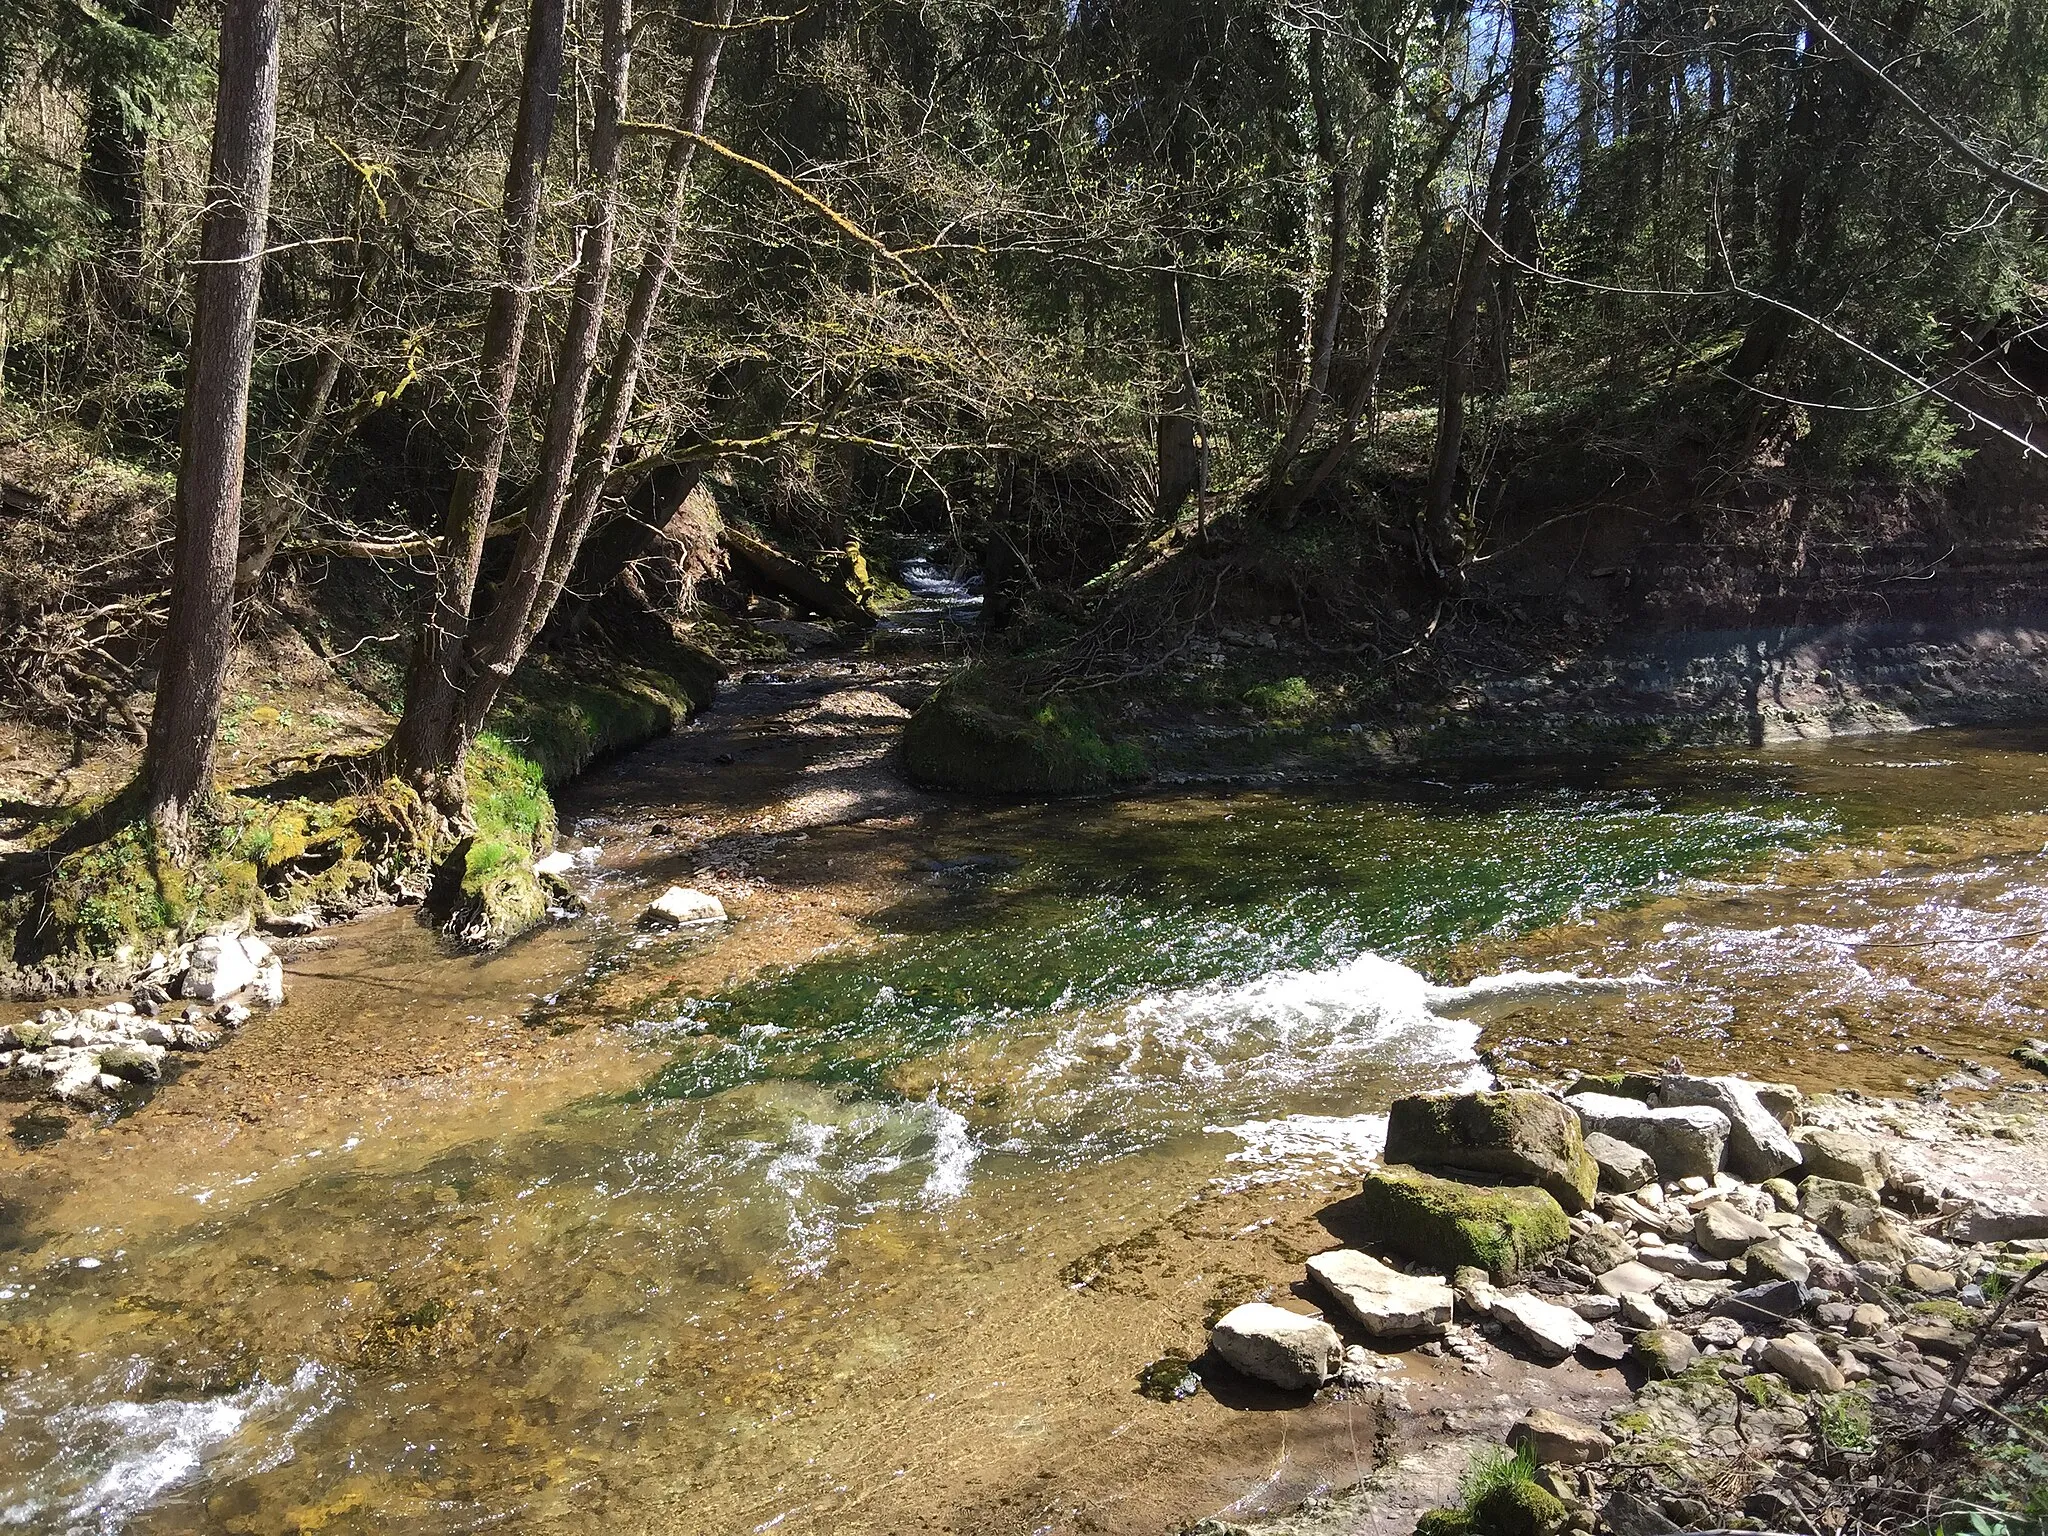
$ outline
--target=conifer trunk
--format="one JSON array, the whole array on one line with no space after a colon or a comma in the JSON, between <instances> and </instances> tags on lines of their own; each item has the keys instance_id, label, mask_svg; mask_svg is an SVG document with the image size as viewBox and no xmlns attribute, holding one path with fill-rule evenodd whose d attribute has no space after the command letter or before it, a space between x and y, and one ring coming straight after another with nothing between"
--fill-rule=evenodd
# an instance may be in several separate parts
<instances>
[{"instance_id":1,"label":"conifer trunk","mask_svg":"<svg viewBox=\"0 0 2048 1536\"><path fill-rule=\"evenodd\" d=\"M251 363L267 225L278 88L281 0L226 0L221 21L218 89L181 432L171 595L149 740L141 771L145 811L173 855L182 852L193 813L211 794L214 754L233 628L233 594L243 483Z\"/></svg>"}]
</instances>

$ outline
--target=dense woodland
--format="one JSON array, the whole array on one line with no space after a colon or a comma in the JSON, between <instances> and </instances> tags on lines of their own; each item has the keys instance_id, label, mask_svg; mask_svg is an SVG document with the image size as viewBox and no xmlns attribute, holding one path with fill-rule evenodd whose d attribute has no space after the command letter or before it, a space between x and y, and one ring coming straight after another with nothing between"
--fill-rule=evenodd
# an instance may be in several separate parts
<instances>
[{"instance_id":1,"label":"dense woodland","mask_svg":"<svg viewBox=\"0 0 2048 1536\"><path fill-rule=\"evenodd\" d=\"M897 532L978 553L998 620L1017 607L1073 625L1178 544L1289 538L1447 612L1532 482L1593 499L1674 470L1699 504L1739 509L1810 486L1940 486L1977 453L2022 454L2039 418L2048 302L2048 12L2026 0L1406 0L841 4L749 11L742 0L313 4L297 0L17 0L0 15L0 376L10 434L83 433L101 454L177 472L176 523L86 551L36 542L34 498L10 489L10 704L116 716L127 691L155 682L143 806L174 837L206 799L225 662L238 619L337 559L375 564L406 603L412 655L388 766L460 817L465 756L510 677L576 596L617 576L695 484L800 551Z\"/></svg>"}]
</instances>

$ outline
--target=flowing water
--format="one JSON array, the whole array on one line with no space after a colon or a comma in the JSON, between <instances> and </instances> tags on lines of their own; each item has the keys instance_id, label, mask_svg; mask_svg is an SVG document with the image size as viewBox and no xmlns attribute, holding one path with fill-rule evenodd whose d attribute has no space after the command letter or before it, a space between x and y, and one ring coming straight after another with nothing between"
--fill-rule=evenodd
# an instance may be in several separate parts
<instances>
[{"instance_id":1,"label":"flowing water","mask_svg":"<svg viewBox=\"0 0 2048 1536\"><path fill-rule=\"evenodd\" d=\"M1268 1455L1280 1417L1209 1397L1168 1407L1135 1395L1135 1371L1167 1345L1198 1346L1206 1312L1273 1282L1314 1242L1313 1201L1370 1162L1391 1096L1483 1079L1480 1052L1546 1069L1668 1057L1822 1086L1970 1085L2048 1010L2036 945L2048 925L2048 734L1959 733L1297 793L1182 794L1085 807L960 809L755 841L749 877L841 912L822 953L763 972L781 929L744 920L721 934L649 941L618 920L669 865L609 856L597 914L486 964L442 958L399 916L305 963L280 1028L397 1031L492 1011L499 1042L630 1040L582 1090L542 1073L393 1119L301 1086L282 1132L190 1146L144 1169L80 1142L15 1155L0 1281L0 1526L40 1531L1155 1530L1224 1507L1257 1508L1360 1469L1358 1441ZM630 806L596 781L576 830L627 847L661 775L640 763ZM174 1114L181 1083L136 1118Z\"/></svg>"}]
</instances>

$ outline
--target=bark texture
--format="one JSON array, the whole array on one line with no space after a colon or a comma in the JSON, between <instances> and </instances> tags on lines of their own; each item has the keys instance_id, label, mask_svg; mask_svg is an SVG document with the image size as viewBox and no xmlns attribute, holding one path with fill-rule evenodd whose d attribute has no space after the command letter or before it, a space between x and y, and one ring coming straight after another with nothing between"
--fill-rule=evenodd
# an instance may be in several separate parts
<instances>
[{"instance_id":1,"label":"bark texture","mask_svg":"<svg viewBox=\"0 0 2048 1536\"><path fill-rule=\"evenodd\" d=\"M545 168L559 99L564 49L565 0L534 0L529 13L519 109L504 192L500 280L493 290L486 319L479 394L471 409L466 434L466 458L451 493L434 592L409 671L404 712L389 748L395 770L424 784L460 769L461 700L469 619L510 423L512 402L535 283L534 250Z\"/></svg>"},{"instance_id":2,"label":"bark texture","mask_svg":"<svg viewBox=\"0 0 2048 1536\"><path fill-rule=\"evenodd\" d=\"M233 630L233 589L243 484L251 360L267 224L278 87L281 0L226 0L221 23L219 81L183 414L171 598L142 782L147 814L174 853L182 845L192 812L211 793L214 752Z\"/></svg>"}]
</instances>

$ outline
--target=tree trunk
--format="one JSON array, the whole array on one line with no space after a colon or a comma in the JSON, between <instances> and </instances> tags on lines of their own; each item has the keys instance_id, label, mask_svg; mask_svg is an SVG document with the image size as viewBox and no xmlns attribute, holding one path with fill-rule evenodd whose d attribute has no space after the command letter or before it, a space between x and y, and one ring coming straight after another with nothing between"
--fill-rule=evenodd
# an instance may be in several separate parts
<instances>
[{"instance_id":1,"label":"tree trunk","mask_svg":"<svg viewBox=\"0 0 2048 1536\"><path fill-rule=\"evenodd\" d=\"M290 436L282 460L266 468L253 522L245 528L237 569L237 596L252 594L280 547L300 523L305 505L304 484L312 453L342 373L347 347L361 326L372 294L389 265L389 247L371 244L317 354L312 371L294 406ZM420 140L418 158L401 166L395 182L399 200L411 199L422 178L453 142L461 106L473 96L483 80L483 67L501 32L504 0L485 0L477 12L472 49L443 86L430 126Z\"/></svg>"},{"instance_id":2,"label":"tree trunk","mask_svg":"<svg viewBox=\"0 0 2048 1536\"><path fill-rule=\"evenodd\" d=\"M665 168L668 185L665 220L646 250L614 357L598 419L587 436L579 433L584 392L593 369L613 246L617 195L617 159L629 79L631 23L630 0L606 0L607 93L600 101L591 155L601 208L584 240L577 300L557 361L556 415L551 413L541 488L548 500L530 515L511 571L498 591L488 623L474 647L462 719L465 746L480 730L490 710L553 612L601 506L631 410L654 312L674 258L694 141L674 138ZM701 133L733 5L723 0L715 24L700 30L684 105L687 132ZM569 430L558 442L553 431L559 419ZM571 483L581 441L582 469ZM571 391L575 396L573 411L565 408Z\"/></svg>"},{"instance_id":3,"label":"tree trunk","mask_svg":"<svg viewBox=\"0 0 2048 1536\"><path fill-rule=\"evenodd\" d=\"M214 751L233 628L233 586L241 504L251 362L267 224L278 87L281 0L226 0L220 30L219 80L183 415L171 596L150 735L141 773L146 812L173 855L182 851L192 811L211 794Z\"/></svg>"},{"instance_id":4,"label":"tree trunk","mask_svg":"<svg viewBox=\"0 0 2048 1536\"><path fill-rule=\"evenodd\" d=\"M111 80L96 80L87 96L80 189L117 241L117 253L138 252L145 202L145 172L148 143L147 129L135 122L131 110ZM158 41L169 37L175 17L176 0L133 0L112 7L119 23Z\"/></svg>"},{"instance_id":5,"label":"tree trunk","mask_svg":"<svg viewBox=\"0 0 2048 1536\"><path fill-rule=\"evenodd\" d=\"M1509 386L1518 333L1527 303L1520 279L1521 267L1536 262L1544 190L1542 170L1546 118L1541 62L1517 70L1510 91L1522 98L1518 107L1511 100L1510 115L1516 117L1519 129L1513 141L1500 238L1507 258L1497 263L1495 290L1497 369L1499 386L1504 392ZM1545 16L1533 11L1527 19L1539 32L1530 44L1539 58L1547 55L1550 42Z\"/></svg>"},{"instance_id":6,"label":"tree trunk","mask_svg":"<svg viewBox=\"0 0 2048 1536\"><path fill-rule=\"evenodd\" d=\"M583 462L537 583L516 631L508 627L503 652L490 658L473 684L467 710L471 732L479 729L497 695L547 623L576 565L583 543L599 513L632 409L654 315L674 260L696 143L688 139L673 139L664 166L667 195L663 223L647 245L614 354L600 413L582 451ZM734 0L718 0L714 25L698 31L684 103L684 129L702 133L727 31L735 7ZM623 68L618 78L617 115L624 113L627 83Z\"/></svg>"},{"instance_id":7,"label":"tree trunk","mask_svg":"<svg viewBox=\"0 0 2048 1536\"><path fill-rule=\"evenodd\" d=\"M1516 74L1476 229L1468 238L1452 296L1441 368L1436 439L1423 516L1422 556L1433 573L1453 587L1460 578L1467 553L1456 513L1457 478L1462 452L1467 396L1471 383L1479 303L1488 283L1503 216L1509 174L1519 139L1522 115L1534 93L1520 88L1523 75L1541 68L1540 50L1534 45L1540 29L1539 0L1517 0L1513 8L1512 67Z\"/></svg>"},{"instance_id":8,"label":"tree trunk","mask_svg":"<svg viewBox=\"0 0 2048 1536\"><path fill-rule=\"evenodd\" d=\"M484 331L480 392L468 415L466 459L451 493L439 569L409 671L404 712L388 749L395 771L439 793L444 777L458 773L467 743L462 737L461 699L470 613L507 436L524 335L535 285L534 252L544 173L559 96L564 46L565 0L531 0L522 77L521 97L504 192L500 282L493 288Z\"/></svg>"},{"instance_id":9,"label":"tree trunk","mask_svg":"<svg viewBox=\"0 0 2048 1536\"><path fill-rule=\"evenodd\" d=\"M616 237L621 138L631 55L631 0L603 0L603 88L597 99L593 129L588 144L588 177L575 288L555 359L553 384L536 477L509 569L492 596L481 630L470 645L463 708L463 751L524 651L528 627L552 555L571 486L589 384L597 359Z\"/></svg>"},{"instance_id":10,"label":"tree trunk","mask_svg":"<svg viewBox=\"0 0 2048 1536\"><path fill-rule=\"evenodd\" d=\"M1289 517L1295 504L1287 483L1295 460L1313 428L1325 400L1344 306L1351 241L1350 174L1337 145L1326 72L1326 44L1321 29L1311 35L1308 54L1310 94L1317 128L1316 157L1330 183L1327 269L1311 336L1307 376L1284 435L1267 467L1265 501L1268 514Z\"/></svg>"},{"instance_id":11,"label":"tree trunk","mask_svg":"<svg viewBox=\"0 0 2048 1536\"><path fill-rule=\"evenodd\" d=\"M116 306L124 313L139 310L143 220L146 202L147 127L135 120L133 110L113 80L99 79L89 89L84 122L80 187L86 201L98 214L111 240L104 275ZM158 41L170 37L178 0L129 0L112 8L121 24Z\"/></svg>"},{"instance_id":12,"label":"tree trunk","mask_svg":"<svg viewBox=\"0 0 2048 1536\"><path fill-rule=\"evenodd\" d=\"M1177 516L1191 494L1197 494L1202 477L1199 419L1199 393L1192 357L1184 286L1176 273L1160 277L1159 303L1161 336L1172 378L1162 398L1157 429L1155 511L1160 523L1169 523Z\"/></svg>"}]
</instances>

